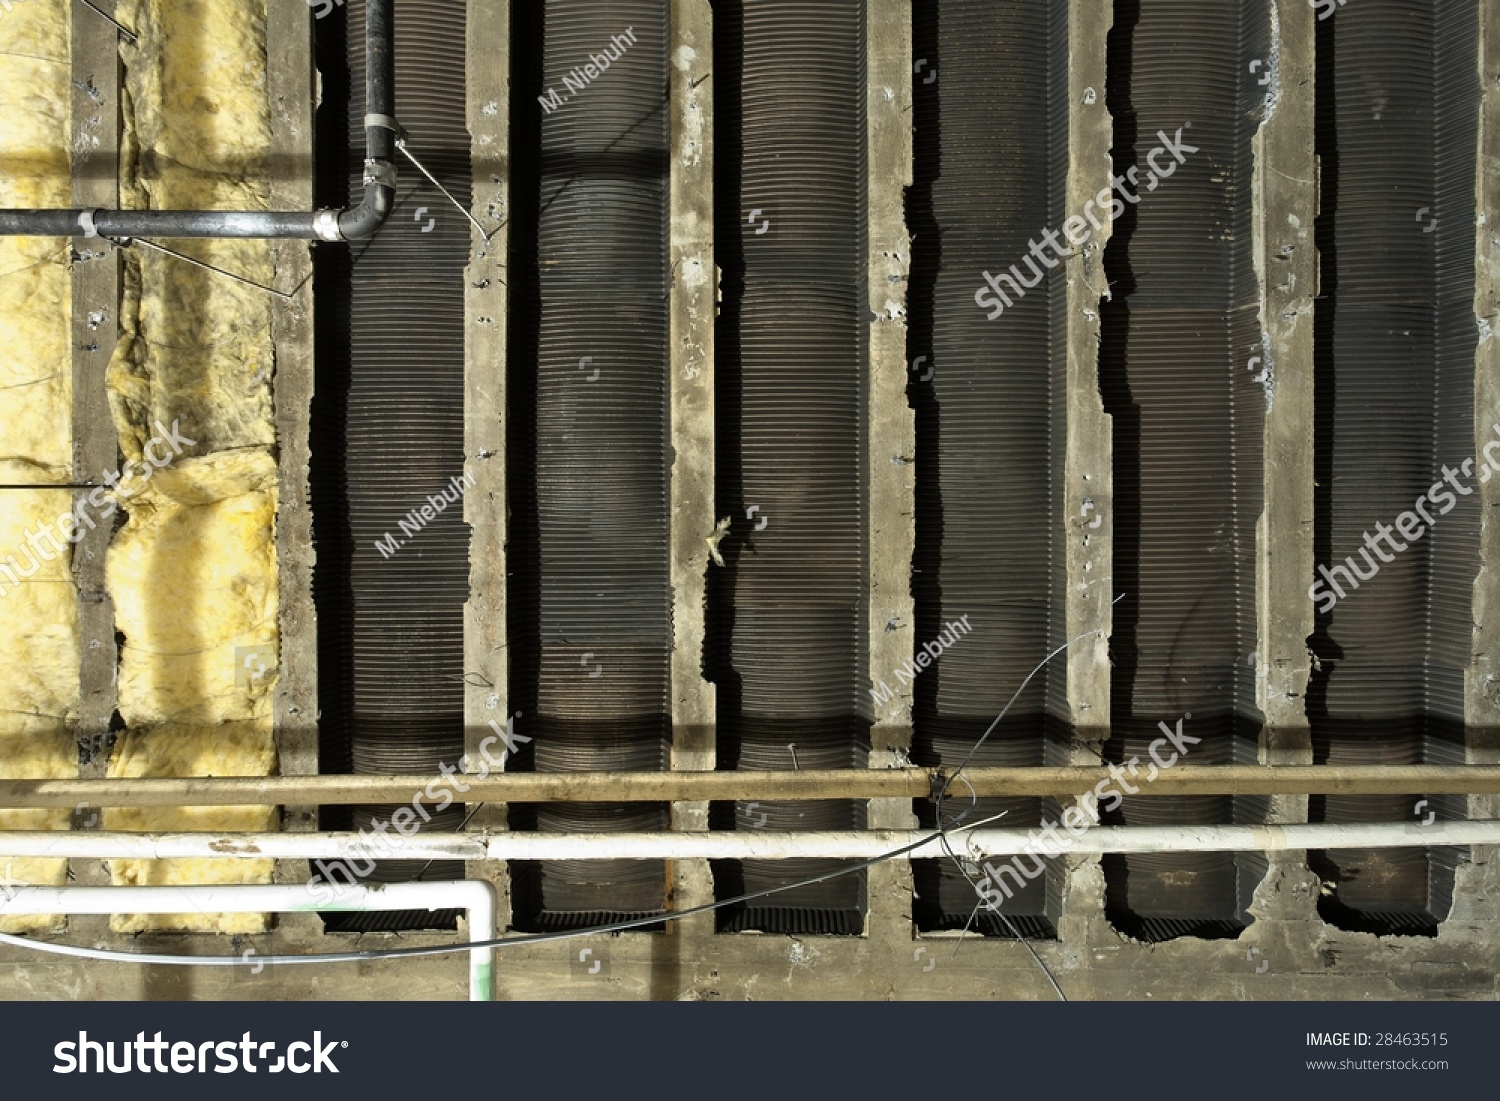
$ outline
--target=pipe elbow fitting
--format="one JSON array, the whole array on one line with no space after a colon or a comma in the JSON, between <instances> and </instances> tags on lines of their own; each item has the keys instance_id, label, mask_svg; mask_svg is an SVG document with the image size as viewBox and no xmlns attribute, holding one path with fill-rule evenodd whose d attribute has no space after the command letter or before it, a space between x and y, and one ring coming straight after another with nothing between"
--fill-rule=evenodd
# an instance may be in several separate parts
<instances>
[{"instance_id":1,"label":"pipe elbow fitting","mask_svg":"<svg viewBox=\"0 0 1500 1101\"><path fill-rule=\"evenodd\" d=\"M395 195L394 174L392 170L389 180L381 178L378 182L367 177L367 186L364 202L358 207L340 214L338 218L339 238L346 241L359 240L373 236L387 220L393 209Z\"/></svg>"}]
</instances>

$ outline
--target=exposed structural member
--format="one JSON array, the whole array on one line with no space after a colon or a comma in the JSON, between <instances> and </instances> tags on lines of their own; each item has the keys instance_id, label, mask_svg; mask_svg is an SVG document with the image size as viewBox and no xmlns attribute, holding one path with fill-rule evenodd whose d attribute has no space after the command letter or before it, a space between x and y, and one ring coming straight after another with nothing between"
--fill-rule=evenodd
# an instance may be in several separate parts
<instances>
[{"instance_id":1,"label":"exposed structural member","mask_svg":"<svg viewBox=\"0 0 1500 1101\"><path fill-rule=\"evenodd\" d=\"M394 0L368 0L366 7L367 54L365 196L359 207L344 210L326 209L308 212L248 211L92 210L86 209L0 210L0 236L157 238L305 239L338 242L369 238L383 225L394 206L397 172L394 158L398 127L395 114L394 41Z\"/></svg>"},{"instance_id":2,"label":"exposed structural member","mask_svg":"<svg viewBox=\"0 0 1500 1101\"><path fill-rule=\"evenodd\" d=\"M400 838L401 860L559 860L593 862L624 860L870 860L902 855L911 859L942 858L951 850L970 859L1027 854L1037 857L1109 853L1260 852L1349 849L1406 849L1500 843L1500 820L1260 825L1093 826L1076 816L1059 827L952 830L945 841L929 830L602 832L578 833L511 831L490 834L414 833ZM154 834L82 831L6 831L0 834L0 861L25 858L118 859L365 859L372 853L372 842L360 833ZM327 904L313 884L299 885L303 910L360 909L359 905ZM258 903L232 906L216 897L200 900L203 910L275 909ZM0 891L0 914L21 912ZM121 912L126 912L124 888L100 888L121 901ZM440 883L385 885L385 889L438 887ZM411 900L407 905L437 908L441 901Z\"/></svg>"}]
</instances>

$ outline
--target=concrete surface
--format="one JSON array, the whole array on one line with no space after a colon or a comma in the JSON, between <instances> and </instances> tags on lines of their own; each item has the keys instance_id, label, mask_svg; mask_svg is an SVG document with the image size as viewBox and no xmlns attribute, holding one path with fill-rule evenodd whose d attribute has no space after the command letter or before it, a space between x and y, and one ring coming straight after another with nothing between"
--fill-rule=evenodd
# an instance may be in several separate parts
<instances>
[{"instance_id":1,"label":"concrete surface","mask_svg":"<svg viewBox=\"0 0 1500 1101\"><path fill-rule=\"evenodd\" d=\"M1069 999L1491 999L1500 994L1500 927L1493 902L1500 890L1493 849L1476 849L1457 872L1454 910L1435 938L1379 937L1334 930L1316 916L1319 884L1299 852L1274 857L1250 909L1256 921L1236 940L1134 944L1113 931L1102 914L1103 875L1097 860L1068 857L1058 940L1031 944ZM896 862L872 873L869 933L856 939L713 933L710 918L671 924L670 931L520 945L499 952L496 984L501 999L1055 999L1054 990L1022 944L946 933L919 938L910 930L910 872ZM1275 370L1275 398L1266 427L1266 507L1257 533L1263 762L1289 765L1311 759L1302 707L1312 613L1299 595L1311 570L1311 295L1315 292L1312 9L1298 0L1274 0L1279 50L1273 108L1256 141L1262 322ZM705 546L713 519L712 334L717 277L712 248L712 29L708 0L673 0L672 147L672 576L677 605L673 690L675 768L713 768L713 689L701 680ZM504 326L479 320L505 317L503 228L471 265L468 466L480 483L465 499L477 551L466 633L470 735L505 710L504 557L504 430ZM228 972L62 961L0 948L0 997L17 998L462 999L466 966L462 953L433 959ZM1065 500L1068 637L1109 622L1111 428L1097 390L1098 302L1105 288L1099 242L1069 258ZM912 413L906 402L905 320L888 317L869 323L870 661L873 674L894 667L913 645L909 567L912 539ZM910 29L907 0L869 0L870 278L872 315L903 299L910 253L901 208L910 174ZM477 215L488 227L506 216L509 7L487 0L471 9L470 86ZM1077 210L1108 181L1111 125L1104 99L1104 46L1112 15L1109 0L1073 0L1070 37L1072 126L1068 206ZM283 572L283 766L306 769L314 652L304 585L312 548L295 545L301 517L293 512L279 529ZM1476 311L1492 328L1500 322L1500 127L1500 0L1483 0L1483 105ZM71 924L69 939L140 951L296 953L450 942L436 935L325 936L311 916L287 919L254 942L190 935L117 938L84 919ZM1474 659L1470 674L1471 763L1500 760L1500 654L1490 637L1497 591L1493 566L1476 581ZM282 433L303 431L311 378L305 348L309 303L303 297L282 312L278 332L278 409ZM1067 703L1086 743L1108 736L1108 671L1103 637L1077 645L1067 656ZM1481 342L1476 361L1476 438L1500 417L1500 355L1492 338ZM873 724L871 767L883 767L910 744L910 698ZM292 95L305 77L306 54L284 37L273 54L272 94ZM686 861L673 868L674 902L683 907L712 897L706 866ZM305 441L283 435L283 510L305 484ZM1500 533L1490 511L1500 500L1500 483L1485 486L1485 558L1500 562ZM912 825L910 804L891 799L871 804L871 826ZM1306 797L1277 797L1271 809L1275 821L1306 821ZM698 827L706 804L676 804L677 826ZM573 962L585 945L608 965L591 977ZM279 195L294 206L303 185L293 175L278 180ZM1500 797L1471 798L1470 814L1500 814ZM303 0L269 0L293 27ZM294 126L308 114L288 98L279 117ZM1084 498L1106 519L1100 530L1084 526ZM505 890L504 867L470 866ZM78 882L100 882L96 868L75 867ZM505 808L483 811L492 829ZM1073 763L1097 760L1080 745Z\"/></svg>"}]
</instances>

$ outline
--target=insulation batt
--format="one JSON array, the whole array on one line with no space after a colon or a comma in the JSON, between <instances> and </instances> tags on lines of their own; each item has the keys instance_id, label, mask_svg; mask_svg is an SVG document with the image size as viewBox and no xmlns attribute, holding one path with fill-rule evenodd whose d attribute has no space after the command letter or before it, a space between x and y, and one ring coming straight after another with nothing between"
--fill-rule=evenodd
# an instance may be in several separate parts
<instances>
[{"instance_id":1,"label":"insulation batt","mask_svg":"<svg viewBox=\"0 0 1500 1101\"><path fill-rule=\"evenodd\" d=\"M121 643L118 708L127 726L108 765L110 777L269 775L275 766L272 706L278 638L275 433L270 379L274 365L270 296L168 256L133 249L126 255L120 341L107 381L123 454L137 460L157 424L179 420L182 434L195 441L124 506L129 515L109 550L107 572ZM267 209L269 130L263 0L122 0L116 15L139 35L139 46L122 45L127 68L122 190L126 206L185 209ZM280 818L273 807L119 808L102 812L106 829L253 831L276 829ZM114 883L160 885L271 882L272 860L111 861ZM256 241L173 241L170 247L264 285L275 283L270 246ZM115 915L111 927L120 933L161 930L255 933L268 927L266 914Z\"/></svg>"},{"instance_id":2,"label":"insulation batt","mask_svg":"<svg viewBox=\"0 0 1500 1101\"><path fill-rule=\"evenodd\" d=\"M47 561L30 556L25 535L72 506L67 491L0 491L0 560L13 553L32 575L0 596L0 636L6 640L4 661L0 663L0 775L10 778L72 778L77 776L76 711L79 693L77 595L65 553ZM0 239L0 440L0 481L11 484L71 481L70 243L61 239L12 237ZM43 208L71 206L70 153L70 0L31 0L0 17L0 207ZM17 859L0 863L0 882L62 885L67 880L65 860ZM0 829L69 829L71 815L65 810L0 810ZM34 932L55 929L60 920L44 915L0 918L0 932Z\"/></svg>"}]
</instances>

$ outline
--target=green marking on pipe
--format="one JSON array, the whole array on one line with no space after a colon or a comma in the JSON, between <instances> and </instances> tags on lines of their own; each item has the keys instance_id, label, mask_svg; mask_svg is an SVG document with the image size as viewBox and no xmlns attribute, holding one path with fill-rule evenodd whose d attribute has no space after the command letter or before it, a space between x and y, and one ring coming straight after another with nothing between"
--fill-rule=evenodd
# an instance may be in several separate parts
<instances>
[{"instance_id":1,"label":"green marking on pipe","mask_svg":"<svg viewBox=\"0 0 1500 1101\"><path fill-rule=\"evenodd\" d=\"M487 961L480 964L476 970L474 981L478 988L478 997L471 998L471 1000L482 1001L493 1001L492 964Z\"/></svg>"}]
</instances>

